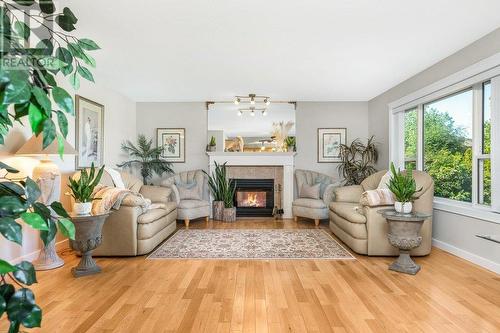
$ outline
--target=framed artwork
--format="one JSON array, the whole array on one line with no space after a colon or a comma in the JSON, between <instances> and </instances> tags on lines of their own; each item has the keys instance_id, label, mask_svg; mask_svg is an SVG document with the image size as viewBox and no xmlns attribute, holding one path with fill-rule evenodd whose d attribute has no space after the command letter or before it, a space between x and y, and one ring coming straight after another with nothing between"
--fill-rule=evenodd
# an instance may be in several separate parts
<instances>
[{"instance_id":1,"label":"framed artwork","mask_svg":"<svg viewBox=\"0 0 500 333\"><path fill-rule=\"evenodd\" d=\"M346 138L347 128L318 128L318 163L333 163L340 162L340 145L346 143Z\"/></svg>"},{"instance_id":2,"label":"framed artwork","mask_svg":"<svg viewBox=\"0 0 500 333\"><path fill-rule=\"evenodd\" d=\"M75 96L76 136L76 148L78 152L76 159L76 169L80 169L90 167L93 162L95 166L103 166L104 134L104 106L95 102L78 95Z\"/></svg>"},{"instance_id":3,"label":"framed artwork","mask_svg":"<svg viewBox=\"0 0 500 333\"><path fill-rule=\"evenodd\" d=\"M161 155L161 158L168 162L179 163L185 163L185 128L157 128L157 147L163 147L163 151Z\"/></svg>"}]
</instances>

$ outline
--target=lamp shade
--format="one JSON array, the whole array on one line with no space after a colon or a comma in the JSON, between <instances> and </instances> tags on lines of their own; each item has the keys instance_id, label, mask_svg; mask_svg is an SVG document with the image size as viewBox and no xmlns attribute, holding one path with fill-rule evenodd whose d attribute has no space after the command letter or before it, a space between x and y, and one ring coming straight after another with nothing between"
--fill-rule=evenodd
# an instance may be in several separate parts
<instances>
[{"instance_id":1,"label":"lamp shade","mask_svg":"<svg viewBox=\"0 0 500 333\"><path fill-rule=\"evenodd\" d=\"M50 145L43 149L43 134L39 134L38 136L33 135L16 153L16 155L30 155L34 156L39 155L59 155L58 150L58 141L54 140ZM64 155L76 155L77 151L64 139Z\"/></svg>"}]
</instances>

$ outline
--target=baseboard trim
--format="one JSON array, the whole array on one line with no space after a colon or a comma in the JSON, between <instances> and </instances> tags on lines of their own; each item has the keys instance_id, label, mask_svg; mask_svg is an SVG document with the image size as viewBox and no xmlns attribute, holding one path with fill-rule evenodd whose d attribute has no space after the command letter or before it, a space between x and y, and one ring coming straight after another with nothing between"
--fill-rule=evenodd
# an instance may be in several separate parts
<instances>
[{"instance_id":1,"label":"baseboard trim","mask_svg":"<svg viewBox=\"0 0 500 333\"><path fill-rule=\"evenodd\" d=\"M432 241L433 246L457 256L480 266L495 273L500 274L500 264L494 262L490 260L477 255L459 248L447 243L433 238Z\"/></svg>"},{"instance_id":2,"label":"baseboard trim","mask_svg":"<svg viewBox=\"0 0 500 333\"><path fill-rule=\"evenodd\" d=\"M39 252L40 254L40 249L38 249L38 250L13 259L9 261L13 264L17 264L23 261L27 261L31 262L38 258ZM69 248L69 239L65 239L58 242L56 242L56 252L60 252Z\"/></svg>"}]
</instances>

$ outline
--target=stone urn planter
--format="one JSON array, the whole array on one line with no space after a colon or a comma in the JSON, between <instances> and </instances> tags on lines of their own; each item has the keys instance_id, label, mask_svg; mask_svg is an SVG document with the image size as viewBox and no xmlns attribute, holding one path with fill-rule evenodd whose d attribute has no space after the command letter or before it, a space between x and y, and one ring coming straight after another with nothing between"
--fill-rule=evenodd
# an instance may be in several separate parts
<instances>
[{"instance_id":1,"label":"stone urn planter","mask_svg":"<svg viewBox=\"0 0 500 333\"><path fill-rule=\"evenodd\" d=\"M221 221L223 218L224 202L222 201L213 201L212 205L213 219Z\"/></svg>"},{"instance_id":2,"label":"stone urn planter","mask_svg":"<svg viewBox=\"0 0 500 333\"><path fill-rule=\"evenodd\" d=\"M222 220L225 222L235 222L236 220L236 208L234 207L230 208L224 208L223 211L223 216Z\"/></svg>"},{"instance_id":3,"label":"stone urn planter","mask_svg":"<svg viewBox=\"0 0 500 333\"><path fill-rule=\"evenodd\" d=\"M101 272L101 268L96 263L92 257L92 251L102 243L102 227L109 214L102 214L100 215L88 215L84 216L80 215L72 215L71 219L75 226L75 240L70 240L70 244L71 248L81 253L81 259L78 265L72 268L71 271L74 277L79 277L99 273Z\"/></svg>"},{"instance_id":4,"label":"stone urn planter","mask_svg":"<svg viewBox=\"0 0 500 333\"><path fill-rule=\"evenodd\" d=\"M392 270L408 274L414 275L422 268L412 260L410 256L410 251L415 248L421 245L422 241L422 236L418 235L425 220L432 216L429 214L425 214L416 212L407 214L397 212L394 210L381 210L380 212L386 219L389 227L388 234L388 240L391 245L399 249L399 258L388 267Z\"/></svg>"}]
</instances>

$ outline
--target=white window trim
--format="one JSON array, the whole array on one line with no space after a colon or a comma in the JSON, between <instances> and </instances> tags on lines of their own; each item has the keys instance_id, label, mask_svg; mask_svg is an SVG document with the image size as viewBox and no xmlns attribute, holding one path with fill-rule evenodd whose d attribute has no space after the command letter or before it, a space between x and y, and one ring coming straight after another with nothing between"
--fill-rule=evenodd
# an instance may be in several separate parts
<instances>
[{"instance_id":1,"label":"white window trim","mask_svg":"<svg viewBox=\"0 0 500 333\"><path fill-rule=\"evenodd\" d=\"M389 104L389 150L390 160L398 167L404 168L404 120L404 111L432 101L470 87L477 88L475 85L491 79L491 120L492 124L491 133L491 151L492 205L489 207L473 203L467 203L436 197L434 201L434 209L446 211L487 221L500 224L500 174L497 170L500 166L500 53L496 54L447 77L395 101ZM474 119L473 124L475 132L473 140L476 148L479 134L476 129L478 119ZM473 170L473 177L477 177L477 165ZM472 161L477 164L477 153ZM473 193L477 191L477 186L473 188ZM473 199L477 198L477 193L473 194ZM419 164L422 158L418 158ZM424 129L420 126L419 131ZM476 98L475 103L479 103Z\"/></svg>"}]
</instances>

